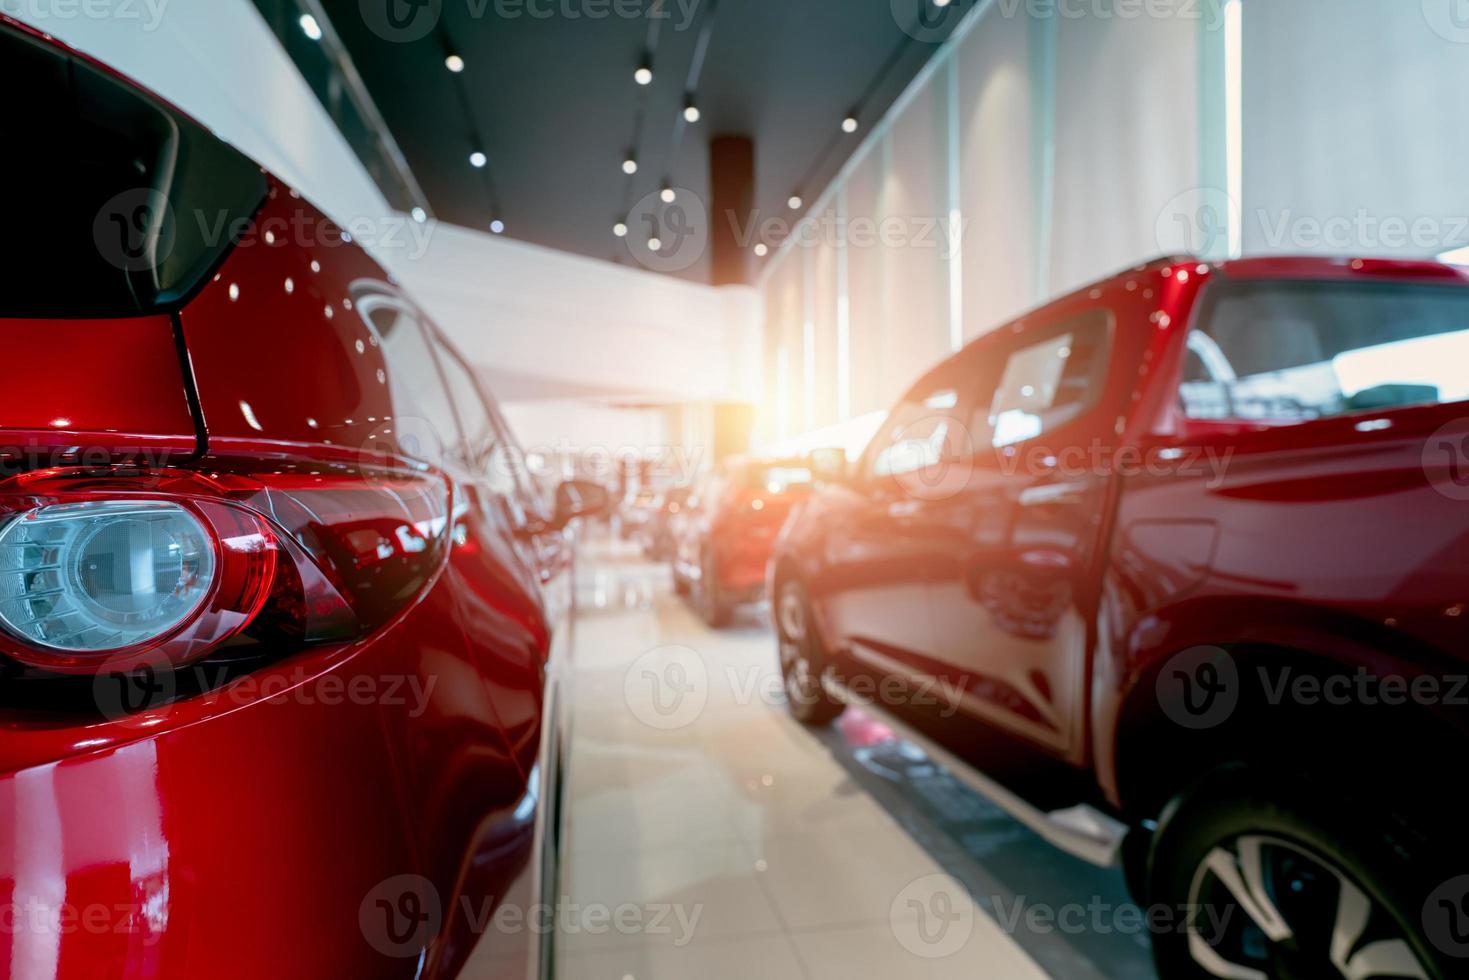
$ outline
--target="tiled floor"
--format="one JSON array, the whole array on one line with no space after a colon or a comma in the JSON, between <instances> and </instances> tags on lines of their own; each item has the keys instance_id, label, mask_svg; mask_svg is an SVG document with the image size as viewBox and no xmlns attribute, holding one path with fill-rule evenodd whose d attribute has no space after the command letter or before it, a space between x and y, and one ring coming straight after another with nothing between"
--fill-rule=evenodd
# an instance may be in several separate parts
<instances>
[{"instance_id":1,"label":"tiled floor","mask_svg":"<svg viewBox=\"0 0 1469 980\"><path fill-rule=\"evenodd\" d=\"M994 846L1034 848L1033 836L979 799L961 813L952 833L953 785L938 810L926 816L911 787L893 794L892 765L873 765L871 740L859 748L842 731L861 727L860 717L828 732L810 732L789 719L780 698L772 639L759 611L747 612L731 630L709 631L669 589L666 574L626 548L603 546L584 565L577 639L567 803L569 838L562 873L557 965L564 980L683 980L687 978L932 978L1144 977L1148 971L1135 950L1119 959L1000 927L990 895L1054 891L1055 868L1066 872L1075 863L1040 846L1022 863L1047 862L1047 882L1040 887L1012 879L995 888L971 852ZM1116 887L1110 878L1099 885L1080 870L1077 895Z\"/></svg>"}]
</instances>

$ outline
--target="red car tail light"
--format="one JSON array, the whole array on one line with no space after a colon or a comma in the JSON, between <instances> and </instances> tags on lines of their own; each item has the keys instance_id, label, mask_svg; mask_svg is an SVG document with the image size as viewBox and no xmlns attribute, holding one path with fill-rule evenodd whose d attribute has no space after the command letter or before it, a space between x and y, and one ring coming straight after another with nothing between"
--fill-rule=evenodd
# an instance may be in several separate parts
<instances>
[{"instance_id":1,"label":"red car tail light","mask_svg":"<svg viewBox=\"0 0 1469 980\"><path fill-rule=\"evenodd\" d=\"M328 464L302 474L97 470L46 470L0 483L0 655L32 668L61 674L123 673L142 668L172 669L201 659L244 632L280 647L353 638L385 622L419 594L438 568L447 537L447 491L442 481L426 474L392 481Z\"/></svg>"},{"instance_id":2,"label":"red car tail light","mask_svg":"<svg viewBox=\"0 0 1469 980\"><path fill-rule=\"evenodd\" d=\"M145 664L177 666L199 658L249 624L271 594L279 547L277 536L263 520L227 503L87 494L78 499L61 498L6 515L0 534L0 629L4 630L4 652L22 663L57 672L92 672L105 665L108 670L125 670Z\"/></svg>"}]
</instances>

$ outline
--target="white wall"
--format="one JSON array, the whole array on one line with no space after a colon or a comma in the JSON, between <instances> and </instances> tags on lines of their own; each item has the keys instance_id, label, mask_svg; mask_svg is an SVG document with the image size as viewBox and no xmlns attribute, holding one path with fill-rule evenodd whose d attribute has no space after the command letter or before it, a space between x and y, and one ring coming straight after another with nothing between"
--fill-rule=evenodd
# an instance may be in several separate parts
<instances>
[{"instance_id":1,"label":"white wall","mask_svg":"<svg viewBox=\"0 0 1469 980\"><path fill-rule=\"evenodd\" d=\"M125 73L186 111L299 190L344 227L360 221L396 234L373 248L379 258L488 376L503 372L545 381L547 396L571 386L594 393L717 400L753 399L759 384L758 297L750 288L718 289L565 254L443 224L420 226L393 212L250 0L90 0L86 3L58 3L53 0L0 0L1 9Z\"/></svg>"}]
</instances>

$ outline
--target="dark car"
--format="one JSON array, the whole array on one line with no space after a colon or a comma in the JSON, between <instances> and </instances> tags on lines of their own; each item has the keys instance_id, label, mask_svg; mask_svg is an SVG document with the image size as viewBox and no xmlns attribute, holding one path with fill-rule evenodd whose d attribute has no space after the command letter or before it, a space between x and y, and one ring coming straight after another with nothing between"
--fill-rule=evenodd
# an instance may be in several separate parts
<instances>
[{"instance_id":1,"label":"dark car","mask_svg":"<svg viewBox=\"0 0 1469 980\"><path fill-rule=\"evenodd\" d=\"M791 511L811 491L813 478L810 460L737 457L723 461L699 481L673 520L674 546L672 560L675 589L681 594L693 594L702 617L713 627L727 625L738 605L763 598L765 573L776 536Z\"/></svg>"},{"instance_id":2,"label":"dark car","mask_svg":"<svg viewBox=\"0 0 1469 980\"><path fill-rule=\"evenodd\" d=\"M563 484L554 509L544 508L496 404L443 335L350 237L292 190L184 115L49 39L0 18L0 75L9 90L2 171L12 202L0 320L9 353L0 404L0 964L15 978L452 977L473 956L521 979L541 961L541 935L483 931L452 909L535 903L555 838L556 686L572 600L570 520L603 507L606 492L590 484Z\"/></svg>"},{"instance_id":3,"label":"dark car","mask_svg":"<svg viewBox=\"0 0 1469 980\"><path fill-rule=\"evenodd\" d=\"M1122 864L1141 903L1171 916L1151 931L1163 977L1462 977L1469 938L1469 879L1459 808L1469 725L1469 402L1469 281L1463 271L1430 262L1275 258L1210 264L1187 258L1154 262L1089 286L981 337L908 390L850 474L811 496L778 541L770 583L792 711L811 724L827 722L853 700L893 723L1054 843L1097 864Z\"/></svg>"}]
</instances>

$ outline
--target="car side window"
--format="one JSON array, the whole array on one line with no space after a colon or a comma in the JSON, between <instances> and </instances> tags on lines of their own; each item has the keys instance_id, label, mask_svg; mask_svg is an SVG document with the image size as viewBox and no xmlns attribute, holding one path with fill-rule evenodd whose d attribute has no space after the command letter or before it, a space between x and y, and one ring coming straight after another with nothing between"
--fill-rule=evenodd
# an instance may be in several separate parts
<instances>
[{"instance_id":1,"label":"car side window","mask_svg":"<svg viewBox=\"0 0 1469 980\"><path fill-rule=\"evenodd\" d=\"M460 451L461 460L472 469L477 468L485 457L494 450L495 435L489 415L472 374L457 354L436 336L434 344L448 393L456 411L464 436Z\"/></svg>"},{"instance_id":2,"label":"car side window","mask_svg":"<svg viewBox=\"0 0 1469 980\"><path fill-rule=\"evenodd\" d=\"M385 295L369 294L358 296L358 311L374 332L388 364L388 382L396 416L393 421L396 443L405 454L435 464L441 462L446 452L459 444L460 436L457 419L427 336L416 315L399 302Z\"/></svg>"},{"instance_id":3,"label":"car side window","mask_svg":"<svg viewBox=\"0 0 1469 980\"><path fill-rule=\"evenodd\" d=\"M947 378L938 381L926 380L909 392L890 415L884 427L875 438L864 462L863 473L868 479L903 475L919 471L939 464L952 455L972 451L969 437L960 420L960 393L958 385Z\"/></svg>"},{"instance_id":4,"label":"car side window","mask_svg":"<svg viewBox=\"0 0 1469 980\"><path fill-rule=\"evenodd\" d=\"M1103 310L1093 310L1046 330L1044 337L1013 350L1007 358L987 411L982 407L976 410L975 429L989 433L989 443L997 449L1035 438L1085 415L1096 403L1105 381L1111 334L1111 315Z\"/></svg>"}]
</instances>

